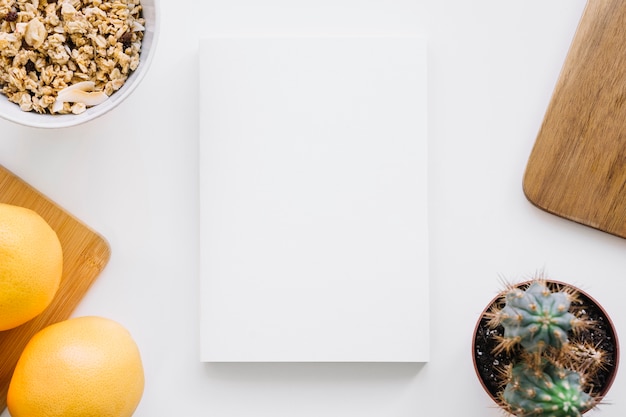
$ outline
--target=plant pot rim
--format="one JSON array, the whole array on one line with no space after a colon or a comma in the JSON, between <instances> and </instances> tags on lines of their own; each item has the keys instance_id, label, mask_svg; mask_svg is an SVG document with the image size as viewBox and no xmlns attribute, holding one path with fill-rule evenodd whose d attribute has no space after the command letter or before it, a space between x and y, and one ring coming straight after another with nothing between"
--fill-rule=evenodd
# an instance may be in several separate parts
<instances>
[{"instance_id":1,"label":"plant pot rim","mask_svg":"<svg viewBox=\"0 0 626 417\"><path fill-rule=\"evenodd\" d=\"M574 290L593 304L606 320L606 324L613 338L614 352L614 356L610 365L611 372L602 387L595 396L600 403L611 387L618 371L620 354L619 345L619 341L613 321L604 308L599 302L585 291L572 284L557 280L540 278L542 279L532 279L510 284L514 287L521 287L530 285L533 282L540 280L550 285L554 285L562 287L568 287ZM485 315L492 307L496 303L502 298L504 291L500 291L487 305L481 313L474 328L472 343L472 361L476 375L487 395L495 402L499 405L497 398L492 391L486 384L477 364L477 335L480 328L485 326Z\"/></svg>"}]
</instances>

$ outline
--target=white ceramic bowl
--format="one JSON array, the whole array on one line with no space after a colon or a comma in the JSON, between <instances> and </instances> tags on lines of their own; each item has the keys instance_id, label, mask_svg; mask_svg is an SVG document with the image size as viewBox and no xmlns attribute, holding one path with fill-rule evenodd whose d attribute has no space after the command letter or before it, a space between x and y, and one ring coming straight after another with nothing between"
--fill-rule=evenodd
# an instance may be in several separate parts
<instances>
[{"instance_id":1,"label":"white ceramic bowl","mask_svg":"<svg viewBox=\"0 0 626 417\"><path fill-rule=\"evenodd\" d=\"M144 77L148 70L155 52L159 23L159 0L141 0L145 22L145 28L139 66L129 77L123 86L103 103L89 108L84 112L78 115L70 114L59 115L43 114L22 111L17 104L8 101L7 97L0 93L0 117L25 126L41 128L63 128L78 125L94 119L108 112L117 106L132 93Z\"/></svg>"}]
</instances>

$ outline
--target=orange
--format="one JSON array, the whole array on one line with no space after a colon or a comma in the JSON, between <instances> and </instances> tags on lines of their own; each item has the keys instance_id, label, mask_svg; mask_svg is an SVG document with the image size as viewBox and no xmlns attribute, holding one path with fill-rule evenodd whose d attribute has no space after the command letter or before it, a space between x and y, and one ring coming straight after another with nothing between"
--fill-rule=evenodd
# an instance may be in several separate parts
<instances>
[{"instance_id":1,"label":"orange","mask_svg":"<svg viewBox=\"0 0 626 417\"><path fill-rule=\"evenodd\" d=\"M18 361L8 389L7 404L11 417L127 417L133 414L141 399L144 387L144 374L139 350L129 332L118 322L103 317L87 316L62 321L47 327L35 334L26 346Z\"/></svg>"},{"instance_id":2,"label":"orange","mask_svg":"<svg viewBox=\"0 0 626 417\"><path fill-rule=\"evenodd\" d=\"M13 205L0 203L0 331L16 327L39 315L51 302L58 289L62 275L63 259L62 248L56 233L44 219L33 210Z\"/></svg>"}]
</instances>

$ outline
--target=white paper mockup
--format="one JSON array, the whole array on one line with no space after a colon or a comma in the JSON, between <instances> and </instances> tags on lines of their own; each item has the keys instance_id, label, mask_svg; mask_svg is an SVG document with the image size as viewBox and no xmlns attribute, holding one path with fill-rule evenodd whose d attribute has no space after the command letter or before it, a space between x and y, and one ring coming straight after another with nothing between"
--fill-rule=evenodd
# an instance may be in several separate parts
<instances>
[{"instance_id":1,"label":"white paper mockup","mask_svg":"<svg viewBox=\"0 0 626 417\"><path fill-rule=\"evenodd\" d=\"M201 40L199 52L200 320L201 361L212 362L426 362L429 357L429 293L427 201L427 49L424 39L406 36L373 36L365 37L218 37Z\"/></svg>"}]
</instances>

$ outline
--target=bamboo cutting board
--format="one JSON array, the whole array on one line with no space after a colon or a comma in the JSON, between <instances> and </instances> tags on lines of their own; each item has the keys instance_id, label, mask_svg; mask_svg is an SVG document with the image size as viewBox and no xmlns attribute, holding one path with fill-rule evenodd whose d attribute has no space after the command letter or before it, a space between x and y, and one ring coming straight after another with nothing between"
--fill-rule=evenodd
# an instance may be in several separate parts
<instances>
[{"instance_id":1,"label":"bamboo cutting board","mask_svg":"<svg viewBox=\"0 0 626 417\"><path fill-rule=\"evenodd\" d=\"M576 222L622 237L626 237L626 0L588 0L554 91L527 165L523 183L524 192L529 200L541 209Z\"/></svg>"},{"instance_id":2,"label":"bamboo cutting board","mask_svg":"<svg viewBox=\"0 0 626 417\"><path fill-rule=\"evenodd\" d=\"M108 262L110 255L109 244L99 235L6 169L0 165L0 202L27 207L36 211L45 219L57 233L63 249L63 273L60 287L50 306L38 317L14 329L0 332L0 412L6 408L6 395L14 367L26 343L37 331L48 325L68 318L88 289Z\"/></svg>"}]
</instances>

